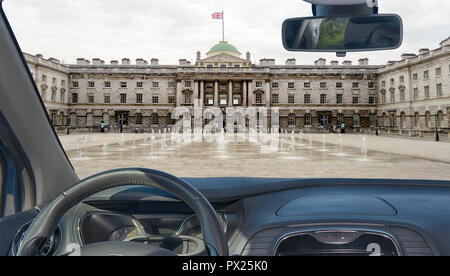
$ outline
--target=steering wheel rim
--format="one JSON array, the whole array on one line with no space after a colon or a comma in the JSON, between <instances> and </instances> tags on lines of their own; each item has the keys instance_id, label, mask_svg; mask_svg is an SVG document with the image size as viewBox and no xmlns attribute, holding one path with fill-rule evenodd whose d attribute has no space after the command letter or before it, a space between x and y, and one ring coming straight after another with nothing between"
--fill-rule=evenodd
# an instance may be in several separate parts
<instances>
[{"instance_id":1,"label":"steering wheel rim","mask_svg":"<svg viewBox=\"0 0 450 276\"><path fill-rule=\"evenodd\" d=\"M138 185L147 186L163 190L174 195L191 207L198 216L200 221L205 247L211 256L228 256L228 249L224 233L216 212L207 199L196 189L190 184L179 178L163 172L149 169L139 168L129 168L109 171L95 175L79 182L59 195L36 216L29 228L25 233L17 253L18 256L31 256L36 255L39 250L51 235L56 228L63 215L74 206L92 195L105 190L116 187Z\"/></svg>"}]
</instances>

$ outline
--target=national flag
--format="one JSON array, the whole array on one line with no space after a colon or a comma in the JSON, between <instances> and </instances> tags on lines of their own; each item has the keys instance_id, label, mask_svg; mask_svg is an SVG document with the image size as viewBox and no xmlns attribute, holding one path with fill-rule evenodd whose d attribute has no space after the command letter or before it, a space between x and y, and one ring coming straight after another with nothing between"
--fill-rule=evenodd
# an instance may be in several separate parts
<instances>
[{"instance_id":1,"label":"national flag","mask_svg":"<svg viewBox=\"0 0 450 276\"><path fill-rule=\"evenodd\" d=\"M223 19L223 12L216 12L212 14L212 19Z\"/></svg>"}]
</instances>

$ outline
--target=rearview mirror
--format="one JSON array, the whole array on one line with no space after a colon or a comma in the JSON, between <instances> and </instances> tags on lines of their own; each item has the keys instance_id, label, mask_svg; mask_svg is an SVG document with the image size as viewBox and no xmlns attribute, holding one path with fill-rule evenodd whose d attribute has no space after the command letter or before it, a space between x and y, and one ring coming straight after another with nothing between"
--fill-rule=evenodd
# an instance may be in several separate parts
<instances>
[{"instance_id":1,"label":"rearview mirror","mask_svg":"<svg viewBox=\"0 0 450 276\"><path fill-rule=\"evenodd\" d=\"M286 50L291 51L332 52L345 52L368 51L395 49L401 46L403 38L403 26L401 18L397 15L369 15L371 16L351 17L320 17L294 18L285 20L282 27L283 43Z\"/></svg>"}]
</instances>

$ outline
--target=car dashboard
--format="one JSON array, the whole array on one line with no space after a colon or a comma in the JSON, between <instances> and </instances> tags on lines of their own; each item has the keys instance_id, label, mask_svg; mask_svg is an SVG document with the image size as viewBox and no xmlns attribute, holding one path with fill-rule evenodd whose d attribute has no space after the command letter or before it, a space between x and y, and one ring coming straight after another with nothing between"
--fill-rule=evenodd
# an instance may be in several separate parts
<instances>
[{"instance_id":1,"label":"car dashboard","mask_svg":"<svg viewBox=\"0 0 450 276\"><path fill-rule=\"evenodd\" d=\"M332 256L338 255L357 256L417 256L450 255L450 220L446 220L450 210L450 187L445 182L431 183L386 181L382 184L375 181L353 180L346 183L334 183L330 180L315 180L315 184L305 180L260 180L260 187L256 186L258 179L209 179L210 188L206 189L207 180L186 179L203 192L215 208L227 239L231 256ZM61 255L70 253L69 244L83 245L104 241L120 241L141 242L166 248L181 256L197 256L206 255L199 221L189 206L169 194L152 188L133 186L112 189L93 196L71 209L63 218L58 227L57 242L53 240L52 248L46 250L52 254ZM230 187L225 181L240 185L240 197L234 192L237 187Z\"/></svg>"}]
</instances>

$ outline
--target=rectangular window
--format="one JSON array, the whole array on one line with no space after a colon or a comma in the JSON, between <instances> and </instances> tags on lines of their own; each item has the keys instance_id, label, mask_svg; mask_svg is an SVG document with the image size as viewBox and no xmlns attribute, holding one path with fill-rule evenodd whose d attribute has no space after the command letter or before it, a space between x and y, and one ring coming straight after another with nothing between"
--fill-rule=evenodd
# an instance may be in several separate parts
<instances>
[{"instance_id":1,"label":"rectangular window","mask_svg":"<svg viewBox=\"0 0 450 276\"><path fill-rule=\"evenodd\" d=\"M430 97L430 91L429 86L425 86L424 89L425 99L429 99Z\"/></svg>"},{"instance_id":2,"label":"rectangular window","mask_svg":"<svg viewBox=\"0 0 450 276\"><path fill-rule=\"evenodd\" d=\"M61 86L64 87L66 83L65 80L61 80Z\"/></svg>"},{"instance_id":3,"label":"rectangular window","mask_svg":"<svg viewBox=\"0 0 450 276\"><path fill-rule=\"evenodd\" d=\"M52 78L52 84L55 84L56 86L57 79L56 78Z\"/></svg>"},{"instance_id":4,"label":"rectangular window","mask_svg":"<svg viewBox=\"0 0 450 276\"><path fill-rule=\"evenodd\" d=\"M352 85L353 90L354 89L358 89L359 87L359 83L357 82L353 82Z\"/></svg>"},{"instance_id":5,"label":"rectangular window","mask_svg":"<svg viewBox=\"0 0 450 276\"><path fill-rule=\"evenodd\" d=\"M212 64L208 64L207 67L208 68L213 68L213 65Z\"/></svg>"},{"instance_id":6,"label":"rectangular window","mask_svg":"<svg viewBox=\"0 0 450 276\"><path fill-rule=\"evenodd\" d=\"M143 82L137 82L136 85L137 88L143 88Z\"/></svg>"},{"instance_id":7,"label":"rectangular window","mask_svg":"<svg viewBox=\"0 0 450 276\"><path fill-rule=\"evenodd\" d=\"M191 81L186 81L185 83L185 87L190 88L191 86Z\"/></svg>"},{"instance_id":8,"label":"rectangular window","mask_svg":"<svg viewBox=\"0 0 450 276\"><path fill-rule=\"evenodd\" d=\"M46 82L45 83L47 82L47 77L48 76L44 75L42 77L42 82Z\"/></svg>"},{"instance_id":9,"label":"rectangular window","mask_svg":"<svg viewBox=\"0 0 450 276\"><path fill-rule=\"evenodd\" d=\"M320 104L327 104L327 95L325 94L321 94L320 97Z\"/></svg>"},{"instance_id":10,"label":"rectangular window","mask_svg":"<svg viewBox=\"0 0 450 276\"><path fill-rule=\"evenodd\" d=\"M93 81L89 81L88 84L88 88L95 88L95 82Z\"/></svg>"},{"instance_id":11,"label":"rectangular window","mask_svg":"<svg viewBox=\"0 0 450 276\"><path fill-rule=\"evenodd\" d=\"M152 96L152 103L154 104L158 104L159 102L159 96Z\"/></svg>"},{"instance_id":12,"label":"rectangular window","mask_svg":"<svg viewBox=\"0 0 450 276\"><path fill-rule=\"evenodd\" d=\"M142 104L143 102L143 94L139 93L137 94L136 95L136 103L138 104Z\"/></svg>"},{"instance_id":13,"label":"rectangular window","mask_svg":"<svg viewBox=\"0 0 450 276\"><path fill-rule=\"evenodd\" d=\"M418 79L418 75L419 74L415 73L413 75L413 81L417 81Z\"/></svg>"},{"instance_id":14,"label":"rectangular window","mask_svg":"<svg viewBox=\"0 0 450 276\"><path fill-rule=\"evenodd\" d=\"M262 86L263 86L261 81L257 81L255 84L256 88L262 88Z\"/></svg>"},{"instance_id":15,"label":"rectangular window","mask_svg":"<svg viewBox=\"0 0 450 276\"><path fill-rule=\"evenodd\" d=\"M382 93L382 104L386 104L386 93Z\"/></svg>"},{"instance_id":16,"label":"rectangular window","mask_svg":"<svg viewBox=\"0 0 450 276\"><path fill-rule=\"evenodd\" d=\"M110 94L104 94L104 102L105 104L109 104L111 102L111 98Z\"/></svg>"},{"instance_id":17,"label":"rectangular window","mask_svg":"<svg viewBox=\"0 0 450 276\"><path fill-rule=\"evenodd\" d=\"M419 98L419 92L418 88L414 88L414 100L418 100Z\"/></svg>"},{"instance_id":18,"label":"rectangular window","mask_svg":"<svg viewBox=\"0 0 450 276\"><path fill-rule=\"evenodd\" d=\"M173 95L169 95L168 98L168 103L170 104L174 104L175 102L175 96Z\"/></svg>"},{"instance_id":19,"label":"rectangular window","mask_svg":"<svg viewBox=\"0 0 450 276\"><path fill-rule=\"evenodd\" d=\"M311 95L309 94L305 94L304 97L304 103L307 104L311 104Z\"/></svg>"},{"instance_id":20,"label":"rectangular window","mask_svg":"<svg viewBox=\"0 0 450 276\"><path fill-rule=\"evenodd\" d=\"M288 89L295 89L295 83L293 82L289 82L288 85Z\"/></svg>"},{"instance_id":21,"label":"rectangular window","mask_svg":"<svg viewBox=\"0 0 450 276\"><path fill-rule=\"evenodd\" d=\"M159 88L159 82L152 82L152 87L155 88Z\"/></svg>"},{"instance_id":22,"label":"rectangular window","mask_svg":"<svg viewBox=\"0 0 450 276\"><path fill-rule=\"evenodd\" d=\"M321 82L320 85L320 89L327 89L327 83L325 82Z\"/></svg>"},{"instance_id":23,"label":"rectangular window","mask_svg":"<svg viewBox=\"0 0 450 276\"><path fill-rule=\"evenodd\" d=\"M127 100L127 94L123 93L121 94L120 95L120 103L125 104L126 104Z\"/></svg>"},{"instance_id":24,"label":"rectangular window","mask_svg":"<svg viewBox=\"0 0 450 276\"><path fill-rule=\"evenodd\" d=\"M272 104L278 104L279 102L279 95L277 94L273 94L272 97Z\"/></svg>"},{"instance_id":25,"label":"rectangular window","mask_svg":"<svg viewBox=\"0 0 450 276\"><path fill-rule=\"evenodd\" d=\"M105 81L104 84L104 88L111 88L111 82L109 81Z\"/></svg>"},{"instance_id":26,"label":"rectangular window","mask_svg":"<svg viewBox=\"0 0 450 276\"><path fill-rule=\"evenodd\" d=\"M290 104L294 104L295 102L295 95L288 95L288 103Z\"/></svg>"},{"instance_id":27,"label":"rectangular window","mask_svg":"<svg viewBox=\"0 0 450 276\"><path fill-rule=\"evenodd\" d=\"M90 104L94 104L94 94L88 94L87 97L89 105Z\"/></svg>"},{"instance_id":28,"label":"rectangular window","mask_svg":"<svg viewBox=\"0 0 450 276\"><path fill-rule=\"evenodd\" d=\"M310 89L311 87L311 83L309 82L305 82L304 85L305 90L306 89Z\"/></svg>"},{"instance_id":29,"label":"rectangular window","mask_svg":"<svg viewBox=\"0 0 450 276\"><path fill-rule=\"evenodd\" d=\"M403 85L405 78L404 80L404 76L400 76L399 80L401 84L402 83Z\"/></svg>"},{"instance_id":30,"label":"rectangular window","mask_svg":"<svg viewBox=\"0 0 450 276\"><path fill-rule=\"evenodd\" d=\"M369 97L369 104L371 105L375 104L375 97L376 96L372 95L370 96Z\"/></svg>"},{"instance_id":31,"label":"rectangular window","mask_svg":"<svg viewBox=\"0 0 450 276\"><path fill-rule=\"evenodd\" d=\"M78 81L73 81L72 84L72 88L79 88L79 84Z\"/></svg>"},{"instance_id":32,"label":"rectangular window","mask_svg":"<svg viewBox=\"0 0 450 276\"><path fill-rule=\"evenodd\" d=\"M234 67L235 68L240 68L240 65L239 64L235 64Z\"/></svg>"},{"instance_id":33,"label":"rectangular window","mask_svg":"<svg viewBox=\"0 0 450 276\"><path fill-rule=\"evenodd\" d=\"M442 75L442 71L440 67L438 68L436 68L436 76L441 76Z\"/></svg>"},{"instance_id":34,"label":"rectangular window","mask_svg":"<svg viewBox=\"0 0 450 276\"><path fill-rule=\"evenodd\" d=\"M168 81L168 87L171 88L175 88L175 82L170 81L169 83Z\"/></svg>"},{"instance_id":35,"label":"rectangular window","mask_svg":"<svg viewBox=\"0 0 450 276\"><path fill-rule=\"evenodd\" d=\"M272 84L272 88L276 88L275 89L279 88L279 86L278 82L273 82Z\"/></svg>"},{"instance_id":36,"label":"rectangular window","mask_svg":"<svg viewBox=\"0 0 450 276\"><path fill-rule=\"evenodd\" d=\"M121 82L120 85L121 88L127 88L127 82Z\"/></svg>"},{"instance_id":37,"label":"rectangular window","mask_svg":"<svg viewBox=\"0 0 450 276\"><path fill-rule=\"evenodd\" d=\"M256 104L262 104L262 94L258 93L257 93L255 97L256 97Z\"/></svg>"},{"instance_id":38,"label":"rectangular window","mask_svg":"<svg viewBox=\"0 0 450 276\"><path fill-rule=\"evenodd\" d=\"M57 101L56 100L56 91L52 91L51 100L53 102Z\"/></svg>"},{"instance_id":39,"label":"rectangular window","mask_svg":"<svg viewBox=\"0 0 450 276\"><path fill-rule=\"evenodd\" d=\"M437 87L437 97L442 97L443 95L442 84L437 84L436 89Z\"/></svg>"},{"instance_id":40,"label":"rectangular window","mask_svg":"<svg viewBox=\"0 0 450 276\"><path fill-rule=\"evenodd\" d=\"M400 101L403 102L405 101L405 92L404 91L400 91Z\"/></svg>"},{"instance_id":41,"label":"rectangular window","mask_svg":"<svg viewBox=\"0 0 450 276\"><path fill-rule=\"evenodd\" d=\"M373 82L369 82L368 84L368 88L371 89L375 89L375 83Z\"/></svg>"},{"instance_id":42,"label":"rectangular window","mask_svg":"<svg viewBox=\"0 0 450 276\"><path fill-rule=\"evenodd\" d=\"M385 88L386 87L386 83L387 82L383 81L381 83L382 88Z\"/></svg>"},{"instance_id":43,"label":"rectangular window","mask_svg":"<svg viewBox=\"0 0 450 276\"><path fill-rule=\"evenodd\" d=\"M78 103L78 93L72 93L72 103Z\"/></svg>"},{"instance_id":44,"label":"rectangular window","mask_svg":"<svg viewBox=\"0 0 450 276\"><path fill-rule=\"evenodd\" d=\"M391 94L391 103L395 103L395 92L391 92L390 96Z\"/></svg>"},{"instance_id":45,"label":"rectangular window","mask_svg":"<svg viewBox=\"0 0 450 276\"><path fill-rule=\"evenodd\" d=\"M427 70L428 71L424 71L424 79L428 79L429 77L429 71Z\"/></svg>"},{"instance_id":46,"label":"rectangular window","mask_svg":"<svg viewBox=\"0 0 450 276\"><path fill-rule=\"evenodd\" d=\"M391 79L390 81L390 85L393 86L395 85L395 79Z\"/></svg>"},{"instance_id":47,"label":"rectangular window","mask_svg":"<svg viewBox=\"0 0 450 276\"><path fill-rule=\"evenodd\" d=\"M337 82L336 85L336 89L342 89L343 87L343 83L341 82Z\"/></svg>"},{"instance_id":48,"label":"rectangular window","mask_svg":"<svg viewBox=\"0 0 450 276\"><path fill-rule=\"evenodd\" d=\"M337 104L343 104L343 95L341 94L337 94L336 99Z\"/></svg>"},{"instance_id":49,"label":"rectangular window","mask_svg":"<svg viewBox=\"0 0 450 276\"><path fill-rule=\"evenodd\" d=\"M354 96L352 101L354 105L355 104L359 104L359 98L360 97Z\"/></svg>"},{"instance_id":50,"label":"rectangular window","mask_svg":"<svg viewBox=\"0 0 450 276\"><path fill-rule=\"evenodd\" d=\"M234 88L235 89L241 89L241 83L235 83L233 84Z\"/></svg>"}]
</instances>

